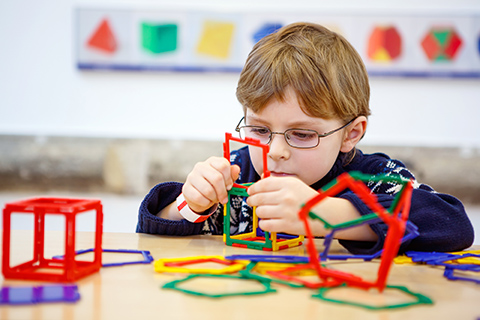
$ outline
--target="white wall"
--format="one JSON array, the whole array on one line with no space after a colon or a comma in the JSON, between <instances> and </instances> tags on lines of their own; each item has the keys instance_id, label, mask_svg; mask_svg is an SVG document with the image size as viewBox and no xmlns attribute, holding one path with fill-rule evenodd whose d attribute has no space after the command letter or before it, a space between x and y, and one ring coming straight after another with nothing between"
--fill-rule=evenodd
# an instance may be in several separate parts
<instances>
[{"instance_id":1,"label":"white wall","mask_svg":"<svg viewBox=\"0 0 480 320\"><path fill-rule=\"evenodd\" d=\"M241 115L241 109L235 98L235 91L238 74L105 72L85 72L76 69L74 51L74 8L81 6L97 7L156 8L169 5L170 1L101 0L93 1L55 0L1 0L0 5L0 134L66 135L73 136L176 138L222 140L225 131L231 132ZM371 78L371 106L373 114L364 144L480 147L480 79L449 79ZM244 0L234 4L229 1L194 1L176 0L174 8L201 9L301 11L342 10L362 10L366 12L476 12L480 14L480 2L443 0L431 1L370 1L363 3L356 1L320 1L306 0L288 1L268 0Z\"/></svg>"}]
</instances>

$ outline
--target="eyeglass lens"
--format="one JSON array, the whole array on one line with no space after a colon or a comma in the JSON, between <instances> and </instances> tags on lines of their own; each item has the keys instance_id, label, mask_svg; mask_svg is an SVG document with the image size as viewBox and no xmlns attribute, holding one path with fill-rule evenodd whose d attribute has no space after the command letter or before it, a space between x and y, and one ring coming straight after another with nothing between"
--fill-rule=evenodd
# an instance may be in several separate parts
<instances>
[{"instance_id":1,"label":"eyeglass lens","mask_svg":"<svg viewBox=\"0 0 480 320\"><path fill-rule=\"evenodd\" d=\"M304 148L311 148L317 146L319 142L319 138L317 133L313 130L299 129L290 129L282 133L275 132L273 133L266 127L246 126L240 128L240 137L243 138L247 137L256 139L265 144L269 143L273 134L282 134L289 145L293 147Z\"/></svg>"}]
</instances>

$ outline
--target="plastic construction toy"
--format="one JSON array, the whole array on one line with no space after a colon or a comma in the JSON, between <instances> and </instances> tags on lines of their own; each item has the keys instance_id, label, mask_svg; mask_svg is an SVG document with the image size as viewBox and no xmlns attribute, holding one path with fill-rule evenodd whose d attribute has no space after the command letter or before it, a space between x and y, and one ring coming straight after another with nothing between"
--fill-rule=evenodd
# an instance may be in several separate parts
<instances>
[{"instance_id":1,"label":"plastic construction toy","mask_svg":"<svg viewBox=\"0 0 480 320\"><path fill-rule=\"evenodd\" d=\"M480 265L478 262L474 263L461 263L462 259L476 258L480 258L480 254L472 254L466 253L465 255L452 257L450 256L446 256L436 259L438 260L431 261L427 264L448 267L452 269L469 271L480 272ZM460 261L460 264L455 262Z\"/></svg>"},{"instance_id":2,"label":"plastic construction toy","mask_svg":"<svg viewBox=\"0 0 480 320\"><path fill-rule=\"evenodd\" d=\"M247 260L255 262L261 262L282 263L308 263L310 258L302 256L280 255L271 256L269 255L246 255L238 254L234 255L227 256L224 258L231 260Z\"/></svg>"},{"instance_id":3,"label":"plastic construction toy","mask_svg":"<svg viewBox=\"0 0 480 320\"><path fill-rule=\"evenodd\" d=\"M250 271L254 271L260 274L266 274L270 271L284 270L285 269L303 263L290 263L268 262L259 262L251 261L250 263L245 270L241 270L240 272L247 270L250 266Z\"/></svg>"},{"instance_id":4,"label":"plastic construction toy","mask_svg":"<svg viewBox=\"0 0 480 320\"><path fill-rule=\"evenodd\" d=\"M286 281L279 279L271 278L264 276L268 271L277 270L278 268L285 269L287 266L283 263L261 262L250 262L244 270L239 271L239 274L246 278L251 279L255 279L259 281L268 281L277 283L292 287L293 288L298 288L305 287L301 284L297 284L290 281ZM288 265L291 266L291 264Z\"/></svg>"},{"instance_id":5,"label":"plastic construction toy","mask_svg":"<svg viewBox=\"0 0 480 320\"><path fill-rule=\"evenodd\" d=\"M7 279L38 280L60 282L72 282L96 272L101 268L103 224L103 214L101 202L97 200L58 198L35 198L6 204L3 213L3 246L2 269L3 275ZM11 217L12 213L34 214L34 230L33 259L16 266L10 266L11 241ZM94 256L93 261L75 261L75 224L77 215L92 210L96 211L96 218ZM45 221L45 216L50 214L65 216L66 225L65 236L65 254L63 259L46 259L44 255Z\"/></svg>"},{"instance_id":6,"label":"plastic construction toy","mask_svg":"<svg viewBox=\"0 0 480 320\"><path fill-rule=\"evenodd\" d=\"M344 255L339 254L333 255L329 253L329 249L335 232L341 228L332 230L332 232L325 236L324 245L325 248L323 252L321 252L319 256L321 260L339 260L356 259L360 259L366 261L370 261L381 256L384 250L382 249L377 252L368 255L362 254L353 255L343 254ZM419 234L417 226L412 223L411 221L407 221L405 229L405 236L401 239L401 243L408 241L418 236ZM375 220L373 219L369 221L366 220L362 223L371 223ZM393 260L395 261L398 257Z\"/></svg>"},{"instance_id":7,"label":"plastic construction toy","mask_svg":"<svg viewBox=\"0 0 480 320\"><path fill-rule=\"evenodd\" d=\"M276 251L301 245L304 238L304 236L281 235L274 232L263 232L258 226L259 217L256 214L256 209L254 206L252 219L253 223L253 227L251 232L244 233L235 235L231 235L230 229L231 207L231 196L235 196L248 197L247 189L253 183L235 184L228 193L228 202L224 206L224 221L223 240L226 245L268 251ZM243 139L232 137L231 133L226 133L225 143L223 145L225 159L230 159L230 142L233 141L260 148L262 149L263 163L263 178L271 176L267 168L267 155L269 150L269 146L262 143L258 140L250 138Z\"/></svg>"},{"instance_id":8,"label":"plastic construction toy","mask_svg":"<svg viewBox=\"0 0 480 320\"><path fill-rule=\"evenodd\" d=\"M51 285L47 286L21 287L2 287L0 293L0 305L20 305L44 303L63 302L75 302L79 300L80 296L77 285Z\"/></svg>"},{"instance_id":9,"label":"plastic construction toy","mask_svg":"<svg viewBox=\"0 0 480 320\"><path fill-rule=\"evenodd\" d=\"M411 263L421 263L436 266L443 266L445 269L443 276L449 280L466 281L480 284L480 279L464 276L455 275L455 271L473 272L478 273L480 272L480 250L464 250L466 251L452 252L431 252L409 251L405 253L404 259L410 259Z\"/></svg>"},{"instance_id":10,"label":"plastic construction toy","mask_svg":"<svg viewBox=\"0 0 480 320\"><path fill-rule=\"evenodd\" d=\"M445 269L444 273L444 277L450 280L454 280L454 281L458 280L462 281L473 282L477 284L480 284L480 278L476 278L464 276L455 275L455 268L453 268L449 266L448 265Z\"/></svg>"},{"instance_id":11,"label":"plastic construction toy","mask_svg":"<svg viewBox=\"0 0 480 320\"><path fill-rule=\"evenodd\" d=\"M394 258L394 263L417 264L425 264L446 267L443 276L449 280L466 281L480 284L480 279L464 276L455 275L456 270L467 272L480 272L480 250L465 250L467 251L451 252L431 252L409 251L405 253L405 255Z\"/></svg>"},{"instance_id":12,"label":"plastic construction toy","mask_svg":"<svg viewBox=\"0 0 480 320\"><path fill-rule=\"evenodd\" d=\"M103 263L101 267L111 267L128 265L137 264L150 264L154 260L149 251L145 250L141 250L119 249L102 249L102 252L112 253L133 254L140 254L143 258L143 260L133 261L120 262L108 263ZM94 252L94 248L89 248L91 249L77 250L75 253L77 256L85 253ZM53 259L63 259L64 256L54 256Z\"/></svg>"},{"instance_id":13,"label":"plastic construction toy","mask_svg":"<svg viewBox=\"0 0 480 320\"><path fill-rule=\"evenodd\" d=\"M305 278L304 276L314 275L318 275L317 266L310 264L303 264L286 268L287 269L272 271L267 271L267 274L275 278L294 283L296 283L308 288L315 289L326 287L335 287L341 285L346 278L351 281L356 280L360 282L361 278L339 271L327 269L324 266L322 276L315 280L310 280Z\"/></svg>"},{"instance_id":14,"label":"plastic construction toy","mask_svg":"<svg viewBox=\"0 0 480 320\"><path fill-rule=\"evenodd\" d=\"M404 255L400 255L402 256L398 256L392 261L396 264L408 264L412 265L417 263L413 262L411 258Z\"/></svg>"},{"instance_id":15,"label":"plastic construction toy","mask_svg":"<svg viewBox=\"0 0 480 320\"><path fill-rule=\"evenodd\" d=\"M423 263L431 265L449 267L447 268L453 269L469 271L480 272L480 254L474 253L467 251L462 252L458 253L434 252L427 252L409 251L405 253L405 254L412 259L413 262L419 263Z\"/></svg>"},{"instance_id":16,"label":"plastic construction toy","mask_svg":"<svg viewBox=\"0 0 480 320\"><path fill-rule=\"evenodd\" d=\"M176 280L165 284L162 288L165 289L171 289L194 295L207 297L214 298L219 298L232 296L253 295L263 294L276 292L276 290L272 288L270 281L261 281L253 279L246 278L242 276L229 275L225 275L203 274L201 275L197 274L195 275L191 275L185 278L180 280ZM236 279L255 281L262 285L264 289L252 291L244 291L232 292L220 293L216 294L185 289L181 288L181 284L201 277L214 278L218 278L218 280L227 280Z\"/></svg>"},{"instance_id":17,"label":"plastic construction toy","mask_svg":"<svg viewBox=\"0 0 480 320\"><path fill-rule=\"evenodd\" d=\"M372 310L379 310L388 309L403 308L415 305L424 304L433 304L433 301L429 298L421 294L412 292L407 288L403 286L393 286L389 285L385 288L392 290L396 290L401 291L415 299L414 301L400 303L388 305L372 305L364 304L352 301L339 300L326 297L329 291L337 289L335 288L321 288L318 294L311 296L325 301L354 306L361 307Z\"/></svg>"},{"instance_id":18,"label":"plastic construction toy","mask_svg":"<svg viewBox=\"0 0 480 320\"><path fill-rule=\"evenodd\" d=\"M243 269L248 265L249 261L236 260L232 261L228 260L221 256L197 256L195 257L173 258L158 259L154 263L154 268L156 272L181 273L208 274L225 274L238 272ZM184 266L193 265L210 262L219 264L225 267L219 269L205 268L189 268Z\"/></svg>"},{"instance_id":19,"label":"plastic construction toy","mask_svg":"<svg viewBox=\"0 0 480 320\"><path fill-rule=\"evenodd\" d=\"M307 246L311 265L315 267L320 278L325 279L332 278L345 283L349 286L359 287L365 289L376 288L381 292L385 287L389 271L400 246L401 240L405 233L407 221L409 215L411 196L413 186L411 181L400 178L402 177L382 175L375 176L365 175L358 172L351 172L343 174L319 191L319 194L311 199L303 206L299 212L299 217L304 223L308 239ZM324 223L325 228L335 230L340 229L344 229L366 223L370 223L381 220L388 226L388 229L384 244L380 265L377 274L377 280L372 282L350 275L343 273L337 273L322 267L319 260L308 218L317 219ZM327 197L336 195L346 189L351 189L373 212L358 219L335 225L329 223L311 211L312 208ZM362 181L385 182L392 182L402 187L396 195L392 205L388 210L378 204L376 197Z\"/></svg>"},{"instance_id":20,"label":"plastic construction toy","mask_svg":"<svg viewBox=\"0 0 480 320\"><path fill-rule=\"evenodd\" d=\"M463 256L459 258L461 259L457 259L456 258L455 263L462 264L480 264L480 256L476 255L480 255L480 250L463 250L465 251L450 252L450 254ZM471 254L476 256L468 257L464 255L466 255L466 254Z\"/></svg>"}]
</instances>

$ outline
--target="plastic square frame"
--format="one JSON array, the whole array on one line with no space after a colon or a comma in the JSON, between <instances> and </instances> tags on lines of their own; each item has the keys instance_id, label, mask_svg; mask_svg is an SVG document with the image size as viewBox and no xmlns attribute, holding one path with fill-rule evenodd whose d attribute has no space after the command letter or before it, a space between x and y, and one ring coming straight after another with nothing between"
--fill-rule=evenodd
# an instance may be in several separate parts
<instances>
[{"instance_id":1,"label":"plastic square frame","mask_svg":"<svg viewBox=\"0 0 480 320\"><path fill-rule=\"evenodd\" d=\"M253 223L252 231L236 235L231 235L230 230L231 204L230 199L231 195L248 197L247 189L252 183L246 184L235 184L228 193L228 202L224 206L224 219L223 240L226 245L268 251L276 251L301 245L304 240L304 236L285 236L272 232L263 232L258 226L258 222L259 218L256 214L256 209L254 206L252 219ZM249 138L242 139L233 137L231 133L226 133L225 137L225 141L223 145L224 152L224 156L228 161L230 158L230 142L233 141L260 148L262 149L263 173L264 178L269 177L270 173L267 168L267 156L269 149L268 145L260 143L260 141L255 139Z\"/></svg>"}]
</instances>

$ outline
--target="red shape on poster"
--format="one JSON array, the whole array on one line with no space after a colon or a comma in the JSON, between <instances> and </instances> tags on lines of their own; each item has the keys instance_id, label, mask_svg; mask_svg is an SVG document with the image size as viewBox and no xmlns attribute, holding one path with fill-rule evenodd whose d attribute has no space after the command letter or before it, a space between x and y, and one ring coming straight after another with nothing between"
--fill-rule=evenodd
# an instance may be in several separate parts
<instances>
[{"instance_id":1,"label":"red shape on poster","mask_svg":"<svg viewBox=\"0 0 480 320\"><path fill-rule=\"evenodd\" d=\"M369 39L368 46L368 56L371 60L378 61L390 61L396 59L401 55L402 47L402 40L400 35L398 31L395 27L391 26L385 27L380 26L376 26L373 31Z\"/></svg>"},{"instance_id":2,"label":"red shape on poster","mask_svg":"<svg viewBox=\"0 0 480 320\"><path fill-rule=\"evenodd\" d=\"M428 59L433 62L440 61L450 61L454 60L460 49L462 45L463 41L460 36L457 32L453 27L435 27L431 28L421 41L421 45Z\"/></svg>"},{"instance_id":3,"label":"red shape on poster","mask_svg":"<svg viewBox=\"0 0 480 320\"><path fill-rule=\"evenodd\" d=\"M107 19L103 19L102 21L96 30L92 35L88 41L87 45L92 48L98 49L107 53L111 54L115 52L117 48L117 42L116 40L109 22Z\"/></svg>"},{"instance_id":4,"label":"red shape on poster","mask_svg":"<svg viewBox=\"0 0 480 320\"><path fill-rule=\"evenodd\" d=\"M452 32L451 36L449 40L449 44L444 50L445 56L446 56L450 59L454 59L459 49L462 44L462 40L456 32Z\"/></svg>"},{"instance_id":5,"label":"red shape on poster","mask_svg":"<svg viewBox=\"0 0 480 320\"><path fill-rule=\"evenodd\" d=\"M436 58L437 53L439 50L439 46L432 35L428 34L423 40L421 43L423 49L426 55L430 61L434 61Z\"/></svg>"},{"instance_id":6,"label":"red shape on poster","mask_svg":"<svg viewBox=\"0 0 480 320\"><path fill-rule=\"evenodd\" d=\"M396 28L392 27L390 27L385 30L385 35L384 44L385 48L389 53L391 58L393 59L398 57L401 53L401 46L402 42L401 37Z\"/></svg>"}]
</instances>

